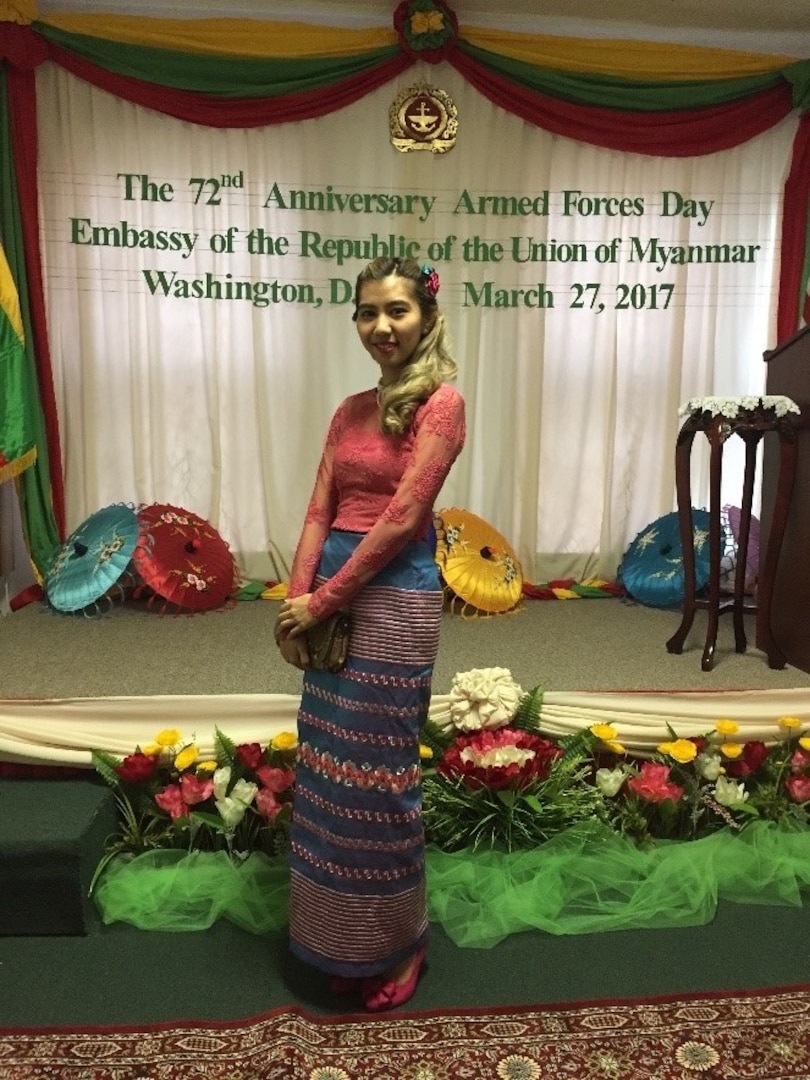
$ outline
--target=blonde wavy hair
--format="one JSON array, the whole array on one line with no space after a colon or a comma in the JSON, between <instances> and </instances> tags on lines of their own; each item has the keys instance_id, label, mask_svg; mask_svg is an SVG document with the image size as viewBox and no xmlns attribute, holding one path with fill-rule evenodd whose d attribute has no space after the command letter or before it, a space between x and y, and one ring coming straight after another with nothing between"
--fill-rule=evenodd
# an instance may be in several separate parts
<instances>
[{"instance_id":1,"label":"blonde wavy hair","mask_svg":"<svg viewBox=\"0 0 810 1080\"><path fill-rule=\"evenodd\" d=\"M451 342L444 315L439 310L435 295L428 287L432 268L426 270L415 260L381 257L369 263L358 275L355 288L353 321L357 321L360 292L364 283L371 281L379 281L392 275L403 277L410 281L427 329L409 361L403 366L397 380L379 390L382 431L402 436L408 429L419 405L430 397L442 383L456 380L457 364L451 353Z\"/></svg>"}]
</instances>

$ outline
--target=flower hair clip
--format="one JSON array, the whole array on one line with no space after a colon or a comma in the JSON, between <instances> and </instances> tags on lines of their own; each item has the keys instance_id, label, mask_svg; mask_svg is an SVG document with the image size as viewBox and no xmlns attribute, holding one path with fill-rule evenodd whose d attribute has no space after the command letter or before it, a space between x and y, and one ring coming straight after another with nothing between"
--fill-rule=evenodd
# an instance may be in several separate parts
<instances>
[{"instance_id":1,"label":"flower hair clip","mask_svg":"<svg viewBox=\"0 0 810 1080\"><path fill-rule=\"evenodd\" d=\"M423 263L420 268L423 281L426 288L430 295L435 298L440 288L440 281L439 276L435 268L427 263Z\"/></svg>"}]
</instances>

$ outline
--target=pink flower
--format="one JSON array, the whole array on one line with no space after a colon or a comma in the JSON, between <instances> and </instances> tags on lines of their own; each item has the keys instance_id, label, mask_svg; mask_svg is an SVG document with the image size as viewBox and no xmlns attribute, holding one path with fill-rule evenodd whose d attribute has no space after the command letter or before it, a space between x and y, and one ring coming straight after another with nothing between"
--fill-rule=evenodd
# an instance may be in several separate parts
<instances>
[{"instance_id":1,"label":"pink flower","mask_svg":"<svg viewBox=\"0 0 810 1080\"><path fill-rule=\"evenodd\" d=\"M684 789L678 785L669 782L670 769L667 765L648 762L643 762L639 775L628 779L626 786L630 789L644 801L657 804L669 799L675 802L679 801L684 793Z\"/></svg>"},{"instance_id":2,"label":"pink flower","mask_svg":"<svg viewBox=\"0 0 810 1080\"><path fill-rule=\"evenodd\" d=\"M237 746L235 752L237 760L246 767L254 770L257 769L264 759L264 753L260 744L256 742Z\"/></svg>"},{"instance_id":3,"label":"pink flower","mask_svg":"<svg viewBox=\"0 0 810 1080\"><path fill-rule=\"evenodd\" d=\"M549 741L521 730L504 727L496 730L483 730L471 735L460 735L445 752L437 767L437 772L451 779L461 778L470 788L510 789L520 789L545 778L555 760L562 755L562 749Z\"/></svg>"},{"instance_id":4,"label":"pink flower","mask_svg":"<svg viewBox=\"0 0 810 1080\"><path fill-rule=\"evenodd\" d=\"M278 801L274 792L268 788L262 788L257 793L255 797L254 803L260 814L272 822L276 819L284 804Z\"/></svg>"},{"instance_id":5,"label":"pink flower","mask_svg":"<svg viewBox=\"0 0 810 1080\"><path fill-rule=\"evenodd\" d=\"M186 773L181 776L180 783L182 797L187 807L203 802L213 794L213 782L210 777L202 780L192 773Z\"/></svg>"},{"instance_id":6,"label":"pink flower","mask_svg":"<svg viewBox=\"0 0 810 1080\"><path fill-rule=\"evenodd\" d=\"M295 781L295 774L293 770L277 768L266 765L263 765L256 769L256 775L264 788L277 794L282 792L292 787Z\"/></svg>"},{"instance_id":7,"label":"pink flower","mask_svg":"<svg viewBox=\"0 0 810 1080\"><path fill-rule=\"evenodd\" d=\"M188 816L188 809L184 801L180 786L176 784L172 784L163 789L164 790L155 794L155 801L159 807L169 813L170 817L174 820Z\"/></svg>"},{"instance_id":8,"label":"pink flower","mask_svg":"<svg viewBox=\"0 0 810 1080\"><path fill-rule=\"evenodd\" d=\"M790 768L792 773L800 773L810 766L810 753L801 747L797 747L790 760Z\"/></svg>"},{"instance_id":9,"label":"pink flower","mask_svg":"<svg viewBox=\"0 0 810 1080\"><path fill-rule=\"evenodd\" d=\"M807 802L810 798L810 776L798 775L789 777L785 782L785 786L792 801L799 803Z\"/></svg>"}]
</instances>

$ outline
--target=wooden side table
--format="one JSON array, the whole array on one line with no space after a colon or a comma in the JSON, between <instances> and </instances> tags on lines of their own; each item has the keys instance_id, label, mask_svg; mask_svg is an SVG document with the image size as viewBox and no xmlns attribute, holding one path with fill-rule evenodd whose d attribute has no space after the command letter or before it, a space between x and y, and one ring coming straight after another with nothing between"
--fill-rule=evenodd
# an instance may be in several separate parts
<instances>
[{"instance_id":1,"label":"wooden side table","mask_svg":"<svg viewBox=\"0 0 810 1080\"><path fill-rule=\"evenodd\" d=\"M698 609L708 610L708 628L701 664L703 671L712 670L720 614L731 610L734 622L735 650L741 654L747 647L743 615L758 613L759 642L771 668L782 669L787 662L772 637L770 616L775 576L795 478L797 458L797 430L793 417L801 412L792 399L781 396L746 396L725 398L693 398L681 407L680 413L687 416L678 434L675 455L676 490L683 557L685 595L681 625L665 645L670 653L680 654ZM774 514L764 558L760 560L756 602L746 602L744 592L746 567L758 446L766 432L775 432L779 438L780 458ZM745 442L745 464L737 557L733 596L721 599L720 590L722 546L721 539L721 480L724 443L734 434ZM696 433L703 432L710 445L710 465L709 598L696 598L694 540L692 526L691 480L690 455Z\"/></svg>"}]
</instances>

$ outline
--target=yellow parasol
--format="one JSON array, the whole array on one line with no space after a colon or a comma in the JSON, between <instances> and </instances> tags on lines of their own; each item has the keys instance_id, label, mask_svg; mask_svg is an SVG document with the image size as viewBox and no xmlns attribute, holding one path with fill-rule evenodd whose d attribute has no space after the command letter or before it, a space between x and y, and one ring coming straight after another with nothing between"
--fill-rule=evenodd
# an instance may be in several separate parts
<instances>
[{"instance_id":1,"label":"yellow parasol","mask_svg":"<svg viewBox=\"0 0 810 1080\"><path fill-rule=\"evenodd\" d=\"M466 605L486 614L504 613L514 610L522 599L523 573L515 552L502 535L482 519L464 509L450 508L441 510L435 515L436 549L435 557L447 590L462 603L462 614Z\"/></svg>"}]
</instances>

